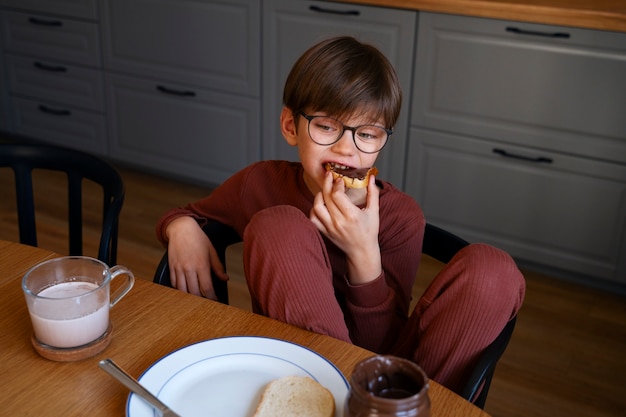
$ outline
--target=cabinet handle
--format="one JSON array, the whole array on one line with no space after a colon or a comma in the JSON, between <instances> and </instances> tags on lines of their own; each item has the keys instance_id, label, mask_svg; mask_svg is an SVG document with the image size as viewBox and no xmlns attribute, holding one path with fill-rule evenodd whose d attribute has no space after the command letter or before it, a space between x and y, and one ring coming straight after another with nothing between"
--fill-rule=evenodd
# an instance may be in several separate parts
<instances>
[{"instance_id":1,"label":"cabinet handle","mask_svg":"<svg viewBox=\"0 0 626 417\"><path fill-rule=\"evenodd\" d=\"M62 66L54 66L39 62L35 62L34 61L33 66L41 70L43 70L53 72L67 72L67 68Z\"/></svg>"},{"instance_id":2,"label":"cabinet handle","mask_svg":"<svg viewBox=\"0 0 626 417\"><path fill-rule=\"evenodd\" d=\"M164 86L158 85L157 90L163 93L172 95L190 97L195 97L196 95L197 94L193 91L185 90L178 90L169 88Z\"/></svg>"},{"instance_id":3,"label":"cabinet handle","mask_svg":"<svg viewBox=\"0 0 626 417\"><path fill-rule=\"evenodd\" d=\"M63 22L58 20L51 20L43 19L32 17L30 17L29 20L30 23L42 26L55 27L59 27L63 26Z\"/></svg>"},{"instance_id":4,"label":"cabinet handle","mask_svg":"<svg viewBox=\"0 0 626 417\"><path fill-rule=\"evenodd\" d=\"M72 113L68 110L62 109L56 109L43 105L39 105L38 109L42 112L45 113L57 116L70 116L71 114Z\"/></svg>"},{"instance_id":5,"label":"cabinet handle","mask_svg":"<svg viewBox=\"0 0 626 417\"><path fill-rule=\"evenodd\" d=\"M337 10L325 8L313 5L312 5L308 7L312 11L320 13L324 13L341 15L346 16L358 16L360 15L360 11L356 10Z\"/></svg>"},{"instance_id":6,"label":"cabinet handle","mask_svg":"<svg viewBox=\"0 0 626 417\"><path fill-rule=\"evenodd\" d=\"M546 32L530 30L522 29L515 27L507 27L505 31L520 35L524 35L537 36L553 38L563 38L565 39L570 38L570 34L565 32Z\"/></svg>"},{"instance_id":7,"label":"cabinet handle","mask_svg":"<svg viewBox=\"0 0 626 417\"><path fill-rule=\"evenodd\" d=\"M545 163L550 164L553 162L553 158L543 157L531 157L510 153L503 149L493 148L493 153L500 155L507 158L522 160L530 162L539 163Z\"/></svg>"}]
</instances>

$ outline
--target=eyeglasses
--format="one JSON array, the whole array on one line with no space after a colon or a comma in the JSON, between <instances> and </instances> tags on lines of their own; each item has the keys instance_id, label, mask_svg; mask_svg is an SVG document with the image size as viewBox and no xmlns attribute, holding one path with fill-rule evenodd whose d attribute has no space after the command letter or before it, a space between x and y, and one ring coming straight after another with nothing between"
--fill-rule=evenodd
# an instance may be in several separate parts
<instances>
[{"instance_id":1,"label":"eyeglasses","mask_svg":"<svg viewBox=\"0 0 626 417\"><path fill-rule=\"evenodd\" d=\"M316 143L323 146L329 146L339 141L346 130L352 131L353 140L357 149L364 153L375 153L380 151L385 145L389 137L392 133L392 129L387 129L380 126L370 125L363 125L355 127L351 127L344 125L339 121L331 117L323 116L309 116L302 112L298 112L308 121L308 132L311 139Z\"/></svg>"}]
</instances>

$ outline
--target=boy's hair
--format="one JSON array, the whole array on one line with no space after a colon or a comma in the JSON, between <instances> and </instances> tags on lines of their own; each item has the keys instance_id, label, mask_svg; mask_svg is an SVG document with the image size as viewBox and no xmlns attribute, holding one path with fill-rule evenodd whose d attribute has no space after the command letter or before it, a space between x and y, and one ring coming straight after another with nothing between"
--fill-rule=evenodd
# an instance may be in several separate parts
<instances>
[{"instance_id":1,"label":"boy's hair","mask_svg":"<svg viewBox=\"0 0 626 417\"><path fill-rule=\"evenodd\" d=\"M296 62L290 72L286 81L283 94L283 104L297 115L300 111L324 112L329 116L340 118L364 115L358 111L373 117L372 123L382 119L386 128L393 128L400 112L402 96L401 90L395 70L385 56L375 47L360 42L352 37L336 37L321 42L308 49Z\"/></svg>"}]
</instances>

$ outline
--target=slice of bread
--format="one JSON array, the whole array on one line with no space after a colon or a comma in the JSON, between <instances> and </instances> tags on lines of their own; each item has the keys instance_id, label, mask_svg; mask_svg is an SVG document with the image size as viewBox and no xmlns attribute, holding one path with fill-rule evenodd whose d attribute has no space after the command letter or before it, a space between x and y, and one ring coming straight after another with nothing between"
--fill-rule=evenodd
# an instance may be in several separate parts
<instances>
[{"instance_id":1,"label":"slice of bread","mask_svg":"<svg viewBox=\"0 0 626 417\"><path fill-rule=\"evenodd\" d=\"M258 406L253 417L333 417L335 412L335 404L334 397L329 390L316 381L309 377L293 376L287 376L271 381L265 388Z\"/></svg>"}]
</instances>

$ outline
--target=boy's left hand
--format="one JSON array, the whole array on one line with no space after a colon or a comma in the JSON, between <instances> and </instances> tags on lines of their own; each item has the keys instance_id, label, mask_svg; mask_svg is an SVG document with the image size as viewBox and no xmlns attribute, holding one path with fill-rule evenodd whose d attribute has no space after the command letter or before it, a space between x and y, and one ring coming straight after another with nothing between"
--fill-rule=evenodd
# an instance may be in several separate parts
<instances>
[{"instance_id":1,"label":"boy's left hand","mask_svg":"<svg viewBox=\"0 0 626 417\"><path fill-rule=\"evenodd\" d=\"M382 271L378 241L379 225L379 190L375 183L375 177L371 175L367 190L364 208L357 206L351 199L341 178L333 181L332 175L329 171L326 176L322 191L316 195L310 218L317 228L346 254L348 261L350 283L357 284L368 282L378 277Z\"/></svg>"}]
</instances>

